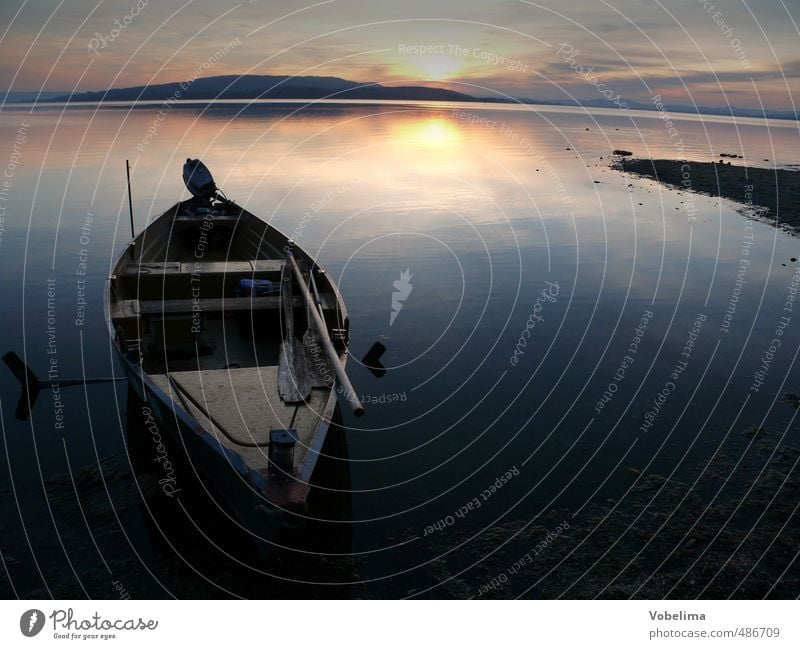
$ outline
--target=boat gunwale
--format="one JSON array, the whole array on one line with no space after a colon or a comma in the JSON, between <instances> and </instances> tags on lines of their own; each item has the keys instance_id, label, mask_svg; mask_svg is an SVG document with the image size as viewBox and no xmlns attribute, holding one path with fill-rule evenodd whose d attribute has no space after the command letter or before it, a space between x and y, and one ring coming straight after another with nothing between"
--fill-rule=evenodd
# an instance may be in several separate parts
<instances>
[{"instance_id":1,"label":"boat gunwale","mask_svg":"<svg viewBox=\"0 0 800 649\"><path fill-rule=\"evenodd\" d=\"M106 281L103 299L105 318L110 340L118 356L127 368L129 380L134 378L142 383L144 394L148 390L162 402L179 419L241 475L246 478L264 499L271 485L277 486L286 480L276 481L249 466L240 454L224 445L177 402L171 398L158 386L140 364L136 364L125 357L115 341L115 332L111 310L117 299L112 299L111 292L112 281L118 277L127 256L136 251L136 246L143 243L150 228L167 217L172 220L171 229L179 212L190 200L179 201L154 218L148 219L148 225L128 243L118 257ZM310 480L319 458L337 406L338 382L334 381L329 390L324 409L318 413L320 419L308 444L303 461L295 466L295 472L291 480L303 486L306 500L312 486ZM336 283L324 269L302 248L293 242L292 252L297 257L324 271L327 286L335 298L338 324L343 325L348 322L347 308ZM266 226L260 240L265 240L267 232L273 231L284 246L284 251L291 240L282 232L232 200L226 198L225 203L239 210L242 215ZM346 348L339 356L343 366L347 363L348 353ZM267 501L284 512L280 502Z\"/></svg>"}]
</instances>

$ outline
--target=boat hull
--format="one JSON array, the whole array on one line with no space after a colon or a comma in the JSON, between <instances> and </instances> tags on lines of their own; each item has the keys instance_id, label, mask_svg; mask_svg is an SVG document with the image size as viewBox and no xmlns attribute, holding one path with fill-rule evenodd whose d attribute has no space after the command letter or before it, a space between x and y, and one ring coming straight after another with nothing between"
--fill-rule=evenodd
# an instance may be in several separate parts
<instances>
[{"instance_id":1,"label":"boat hull","mask_svg":"<svg viewBox=\"0 0 800 649\"><path fill-rule=\"evenodd\" d=\"M118 357L128 379L129 385L139 401L138 406L149 437L154 441L152 452L153 461L163 453L156 441L163 435L169 439L167 447L175 445L181 450L181 455L190 458L191 468L202 483L213 485L214 497L220 509L231 516L231 524L244 528L261 552L266 555L280 539L281 534L302 524L293 513L272 504L262 495L267 486L263 477L249 470L242 460L223 446L190 415L171 399L141 370L118 352ZM178 476L158 481L165 497L176 501L193 496L185 490ZM197 481L191 481L195 488Z\"/></svg>"},{"instance_id":2,"label":"boat hull","mask_svg":"<svg viewBox=\"0 0 800 649\"><path fill-rule=\"evenodd\" d=\"M185 403L180 403L163 382L157 383L132 356L119 336L119 327L112 316L112 303L120 299L115 286L116 274L111 274L104 297L107 325L116 355L129 381L130 387L141 402L144 417L152 420L150 426L173 441L186 457L190 459L191 468L203 482L211 487L221 510L229 514L232 524L245 529L262 552L269 553L280 541L281 534L288 530L295 532L308 522L307 505L314 471L337 407L335 383L319 406L319 417L305 450L306 457L291 479L275 479L262 467L257 471L238 453L218 437L220 432L206 422L201 424ZM156 219L128 245L115 266L115 272L126 263L141 261L146 254L148 243L161 237L165 223L176 218L184 204L178 203ZM325 277L335 305L338 325L345 331L349 325L345 308L335 284ZM165 497L177 499L192 496L181 491L181 485L164 483ZM288 243L287 238L265 224L275 239L271 245L282 250ZM309 263L313 261L298 248L295 255ZM339 356L342 366L347 361L346 347ZM159 233L147 238L150 228ZM249 219L256 218L236 206Z\"/></svg>"}]
</instances>

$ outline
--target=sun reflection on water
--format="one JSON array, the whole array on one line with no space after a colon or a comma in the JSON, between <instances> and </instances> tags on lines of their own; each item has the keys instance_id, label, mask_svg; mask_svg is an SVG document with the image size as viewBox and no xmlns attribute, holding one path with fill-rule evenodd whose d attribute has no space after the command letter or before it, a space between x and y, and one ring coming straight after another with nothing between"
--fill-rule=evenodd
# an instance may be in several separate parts
<instances>
[{"instance_id":1,"label":"sun reflection on water","mask_svg":"<svg viewBox=\"0 0 800 649\"><path fill-rule=\"evenodd\" d=\"M436 148L454 147L460 145L463 141L463 134L453 123L442 118L436 117L423 120L407 121L398 127L397 139L406 145Z\"/></svg>"}]
</instances>

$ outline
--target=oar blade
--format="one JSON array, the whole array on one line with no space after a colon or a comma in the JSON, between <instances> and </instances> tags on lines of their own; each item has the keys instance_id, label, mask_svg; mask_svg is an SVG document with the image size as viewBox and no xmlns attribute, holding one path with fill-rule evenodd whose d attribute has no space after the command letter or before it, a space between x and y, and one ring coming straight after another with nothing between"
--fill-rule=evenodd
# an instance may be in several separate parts
<instances>
[{"instance_id":1,"label":"oar blade","mask_svg":"<svg viewBox=\"0 0 800 649\"><path fill-rule=\"evenodd\" d=\"M370 348L364 356L361 361L364 365L375 377L380 379L385 375L387 370L380 361L380 359L387 349L385 345L380 341L376 341Z\"/></svg>"},{"instance_id":2,"label":"oar blade","mask_svg":"<svg viewBox=\"0 0 800 649\"><path fill-rule=\"evenodd\" d=\"M2 358L5 363L20 383L27 386L32 389L36 386L37 390L39 386L39 381L35 374L14 351L8 351Z\"/></svg>"},{"instance_id":3,"label":"oar blade","mask_svg":"<svg viewBox=\"0 0 800 649\"><path fill-rule=\"evenodd\" d=\"M22 390L15 412L15 417L20 420L24 421L29 419L32 408L38 396L40 389L40 384L36 375L15 352L9 351L2 358L7 366L21 384Z\"/></svg>"}]
</instances>

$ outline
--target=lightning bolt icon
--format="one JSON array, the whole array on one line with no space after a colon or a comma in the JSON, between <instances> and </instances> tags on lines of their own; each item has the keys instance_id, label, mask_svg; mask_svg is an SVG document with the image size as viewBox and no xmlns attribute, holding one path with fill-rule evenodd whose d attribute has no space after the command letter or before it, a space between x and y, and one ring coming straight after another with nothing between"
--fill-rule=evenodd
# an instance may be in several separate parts
<instances>
[{"instance_id":1,"label":"lightning bolt icon","mask_svg":"<svg viewBox=\"0 0 800 649\"><path fill-rule=\"evenodd\" d=\"M29 631L33 631L32 630L38 619L38 615L35 611L31 613L29 620Z\"/></svg>"}]
</instances>

